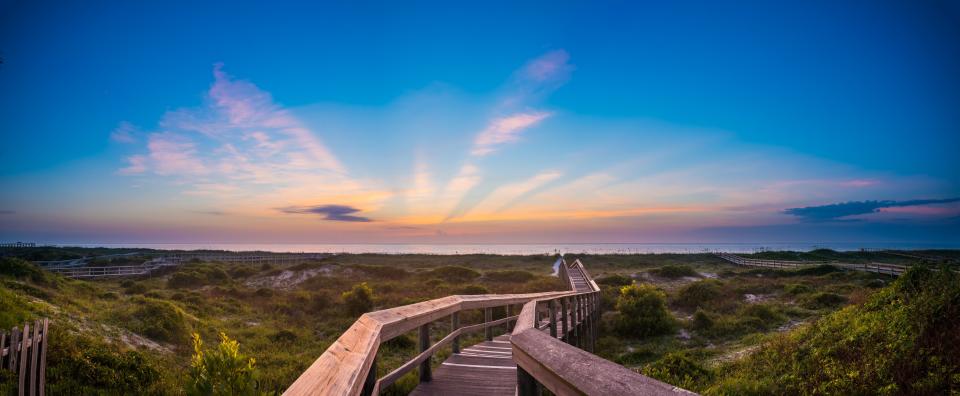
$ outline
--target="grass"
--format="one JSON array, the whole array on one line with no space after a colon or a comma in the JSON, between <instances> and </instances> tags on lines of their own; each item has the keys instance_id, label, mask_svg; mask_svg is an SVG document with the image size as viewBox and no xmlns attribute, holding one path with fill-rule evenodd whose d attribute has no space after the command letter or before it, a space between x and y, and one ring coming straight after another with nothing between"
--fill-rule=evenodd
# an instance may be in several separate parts
<instances>
[{"instance_id":1,"label":"grass","mask_svg":"<svg viewBox=\"0 0 960 396\"><path fill-rule=\"evenodd\" d=\"M76 281L53 276L19 260L0 259L0 325L7 327L38 317L54 318L54 343L51 349L50 383L56 394L123 393L150 394L181 394L191 350L182 337L196 331L206 340L216 340L220 331L239 341L242 353L256 358L262 389L281 392L353 323L360 312L349 310L342 295L365 281L372 291L371 309L382 309L460 293L517 293L559 290L565 286L551 275L553 256L464 255L460 256L348 254L292 265L192 263L149 278ZM801 330L845 307L861 303L891 288L888 276L836 271L831 266L802 271L755 270L734 266L709 254L651 254L647 255L569 255L568 260L581 258L601 286L604 313L596 354L654 376L685 383L686 374L709 370L708 380L688 384L693 389L751 389L757 382L731 383L748 369L728 363L742 361L740 352L763 345L799 324ZM632 284L651 284L665 294L666 308L676 326L665 335L620 336L614 329L618 319L616 305L620 287ZM378 372L387 373L416 355L416 334L410 333L385 343L378 357ZM23 251L25 256L52 259L115 252L107 250L37 248ZM416 373L410 373L384 392L403 395L416 385ZM461 316L462 325L482 322L482 313L466 311ZM432 326L431 339L440 340L449 329L441 320ZM437 366L450 351L447 346L432 361ZM669 274L684 273L703 279L694 281L688 275L666 276L658 273L666 269ZM463 341L466 346L483 335L472 335ZM297 283L280 283L279 278L296 279Z\"/></svg>"}]
</instances>

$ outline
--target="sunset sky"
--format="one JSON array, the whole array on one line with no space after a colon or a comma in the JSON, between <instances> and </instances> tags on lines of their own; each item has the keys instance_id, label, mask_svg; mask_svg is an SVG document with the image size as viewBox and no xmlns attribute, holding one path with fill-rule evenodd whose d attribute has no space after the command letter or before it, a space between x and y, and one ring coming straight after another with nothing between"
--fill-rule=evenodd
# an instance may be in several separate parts
<instances>
[{"instance_id":1,"label":"sunset sky","mask_svg":"<svg viewBox=\"0 0 960 396\"><path fill-rule=\"evenodd\" d=\"M960 245L960 3L935 1L669 2L662 4L583 2L480 2L468 7L448 2L351 2L347 5L291 4L0 1L0 241L71 243L216 242L377 243L730 242L928 242Z\"/></svg>"}]
</instances>

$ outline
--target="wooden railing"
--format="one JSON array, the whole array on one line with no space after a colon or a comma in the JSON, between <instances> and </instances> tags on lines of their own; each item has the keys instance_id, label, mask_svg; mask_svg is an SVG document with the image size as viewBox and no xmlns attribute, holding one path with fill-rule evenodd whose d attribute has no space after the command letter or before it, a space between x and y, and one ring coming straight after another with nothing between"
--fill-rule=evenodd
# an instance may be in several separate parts
<instances>
[{"instance_id":1,"label":"wooden railing","mask_svg":"<svg viewBox=\"0 0 960 396\"><path fill-rule=\"evenodd\" d=\"M82 266L82 260L68 260L60 262L45 262L44 269L73 279L146 275L160 268L179 265L194 259L205 261L212 261L236 264L240 263L255 264L294 264L306 261L329 257L329 254L287 254L265 255L221 255L199 254L184 254L168 255L152 259L138 265L116 266ZM72 264L74 262L81 262L80 266ZM67 263L59 265L55 263Z\"/></svg>"},{"instance_id":2,"label":"wooden railing","mask_svg":"<svg viewBox=\"0 0 960 396\"><path fill-rule=\"evenodd\" d=\"M600 303L600 289L578 259L565 270L569 273L577 273L568 277L571 287L579 276L586 281L587 290L575 291L564 295L538 298L525 304L519 315L510 339L513 359L517 366L517 394L521 396L539 395L544 388L557 395L665 395L688 394L688 391L639 374L632 370L592 354L597 336L601 314ZM541 330L544 323L549 332Z\"/></svg>"},{"instance_id":3,"label":"wooden railing","mask_svg":"<svg viewBox=\"0 0 960 396\"><path fill-rule=\"evenodd\" d=\"M518 370L518 394L533 395L541 386L559 395L572 394L608 395L631 394L674 394L686 391L644 376L624 367L591 354L596 342L600 316L600 289L578 260L569 265L561 260L558 274L570 290L544 293L452 296L364 314L341 336L285 391L283 395L375 395L415 368L419 368L420 382L431 381L430 359L442 346L451 345L454 353L460 353L459 338L467 333L485 331L486 340L492 340L492 328L517 322L511 334L512 355ZM420 353L396 369L378 378L376 370L376 358L380 345L393 338L419 328ZM429 327L432 322L449 318L451 331L431 346ZM460 312L476 309L484 310L484 323L460 327ZM506 307L506 317L493 320L492 308ZM518 315L513 315L513 307L523 303Z\"/></svg>"},{"instance_id":4,"label":"wooden railing","mask_svg":"<svg viewBox=\"0 0 960 396\"><path fill-rule=\"evenodd\" d=\"M862 271L895 276L898 276L907 270L908 266L894 264L878 263L844 263L836 261L797 261L781 260L759 259L751 259L728 253L717 253L716 255L723 259L738 265L782 269L793 269L809 267L819 265L830 265L845 269Z\"/></svg>"},{"instance_id":5,"label":"wooden railing","mask_svg":"<svg viewBox=\"0 0 960 396\"><path fill-rule=\"evenodd\" d=\"M49 340L49 323L48 319L34 321L32 328L28 323L21 328L14 327L9 334L0 331L0 370L10 370L17 374L18 382L18 395L23 396L45 395L46 352Z\"/></svg>"}]
</instances>

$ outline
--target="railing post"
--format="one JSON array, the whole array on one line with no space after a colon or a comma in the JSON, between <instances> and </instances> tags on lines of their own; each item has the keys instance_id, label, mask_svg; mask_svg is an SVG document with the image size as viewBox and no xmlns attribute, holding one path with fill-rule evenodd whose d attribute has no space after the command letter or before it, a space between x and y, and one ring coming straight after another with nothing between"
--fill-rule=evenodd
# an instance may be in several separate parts
<instances>
[{"instance_id":1,"label":"railing post","mask_svg":"<svg viewBox=\"0 0 960 396\"><path fill-rule=\"evenodd\" d=\"M569 330L569 321L568 310L569 306L567 297L565 297L560 299L561 305L561 330L562 340L570 344Z\"/></svg>"},{"instance_id":2,"label":"railing post","mask_svg":"<svg viewBox=\"0 0 960 396\"><path fill-rule=\"evenodd\" d=\"M574 295L571 300L572 304L571 311L572 317L571 324L571 344L579 347L579 340L580 336L579 329L579 318L580 318L578 310L580 305L579 302L579 296Z\"/></svg>"},{"instance_id":3,"label":"railing post","mask_svg":"<svg viewBox=\"0 0 960 396\"><path fill-rule=\"evenodd\" d=\"M506 317L510 317L513 316L513 305L507 305L506 308ZM506 331L507 333L511 333L513 329L513 322L509 321L506 324Z\"/></svg>"},{"instance_id":4,"label":"railing post","mask_svg":"<svg viewBox=\"0 0 960 396\"><path fill-rule=\"evenodd\" d=\"M489 324L489 322L492 322L492 307L488 307L484 309L484 315L485 321L488 325L485 328L485 336L487 341L492 341L493 337L493 328Z\"/></svg>"},{"instance_id":5,"label":"railing post","mask_svg":"<svg viewBox=\"0 0 960 396\"><path fill-rule=\"evenodd\" d=\"M459 317L459 310L451 315L451 332L453 332L460 328ZM458 334L452 341L452 351L455 355L460 353L460 337Z\"/></svg>"},{"instance_id":6,"label":"railing post","mask_svg":"<svg viewBox=\"0 0 960 396\"><path fill-rule=\"evenodd\" d=\"M429 322L420 326L419 331L419 342L420 352L426 351L430 346ZM432 356L420 364L420 382L428 382L432 380L431 369L431 364Z\"/></svg>"},{"instance_id":7,"label":"railing post","mask_svg":"<svg viewBox=\"0 0 960 396\"><path fill-rule=\"evenodd\" d=\"M552 338L557 338L557 328L556 305L556 299L552 299L548 301L549 317L549 324L550 334Z\"/></svg>"},{"instance_id":8,"label":"railing post","mask_svg":"<svg viewBox=\"0 0 960 396\"><path fill-rule=\"evenodd\" d=\"M361 391L361 396L374 396L373 391L376 385L377 381L377 358L375 355L373 361L366 377L364 383L363 387Z\"/></svg>"},{"instance_id":9,"label":"railing post","mask_svg":"<svg viewBox=\"0 0 960 396\"><path fill-rule=\"evenodd\" d=\"M594 352L596 347L596 341L598 337L600 320L601 319L600 304L599 292L594 292L593 297L594 303L593 307L594 309L593 332L593 336L591 339L591 352Z\"/></svg>"},{"instance_id":10,"label":"railing post","mask_svg":"<svg viewBox=\"0 0 960 396\"><path fill-rule=\"evenodd\" d=\"M518 366L517 369L517 396L538 396L540 393L538 384L534 378L522 368Z\"/></svg>"}]
</instances>

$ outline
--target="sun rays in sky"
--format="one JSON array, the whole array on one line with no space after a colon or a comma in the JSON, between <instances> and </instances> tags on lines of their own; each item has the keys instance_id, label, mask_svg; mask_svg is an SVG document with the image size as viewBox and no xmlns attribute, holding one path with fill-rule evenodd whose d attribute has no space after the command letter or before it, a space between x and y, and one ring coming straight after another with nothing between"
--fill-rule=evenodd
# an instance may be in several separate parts
<instances>
[{"instance_id":1,"label":"sun rays in sky","mask_svg":"<svg viewBox=\"0 0 960 396\"><path fill-rule=\"evenodd\" d=\"M955 242L960 225L956 159L942 150L956 141L956 124L942 110L957 97L926 90L913 96L934 103L902 110L911 117L883 109L895 94L860 92L809 74L829 70L786 61L778 68L742 68L713 53L683 31L649 21L675 49L651 41L655 35L619 25L605 27L590 21L579 39L571 32L545 37L532 33L502 37L492 30L488 41L468 39L454 25L474 23L456 19L436 19L452 37L430 36L433 44L385 37L349 36L332 52L300 53L316 41L333 40L332 35L287 36L293 44L249 42L279 52L256 61L268 65L249 73L250 56L199 56L188 51L202 43L186 42L185 62L174 70L122 68L80 75L103 82L103 96L129 92L129 99L110 98L93 120L44 118L38 105L21 114L4 105L4 138L16 136L20 150L6 146L0 203L1 237L52 242L146 242L449 243L850 241L927 240ZM50 102L57 95L28 64L54 55L44 45L18 46L8 43L0 81L10 86L3 103L14 104L11 92L22 94L24 103L43 103L23 81L34 81ZM772 63L767 42L721 43L733 55ZM170 84L141 90L131 82L150 73ZM711 25L703 28L742 38L762 37ZM930 74L945 87L956 83L955 76ZM887 76L892 91L912 86ZM94 41L118 58L117 44ZM325 91L343 78L356 86ZM72 99L63 109L86 106L86 100ZM830 102L842 95L854 111ZM957 61L930 56L930 65ZM59 74L48 78L71 82L71 76ZM897 140L904 142L896 156L891 150ZM808 57L809 62L827 62L829 57ZM38 128L36 139L20 132ZM166 43L167 37L143 39ZM397 47L407 52L387 56Z\"/></svg>"}]
</instances>

